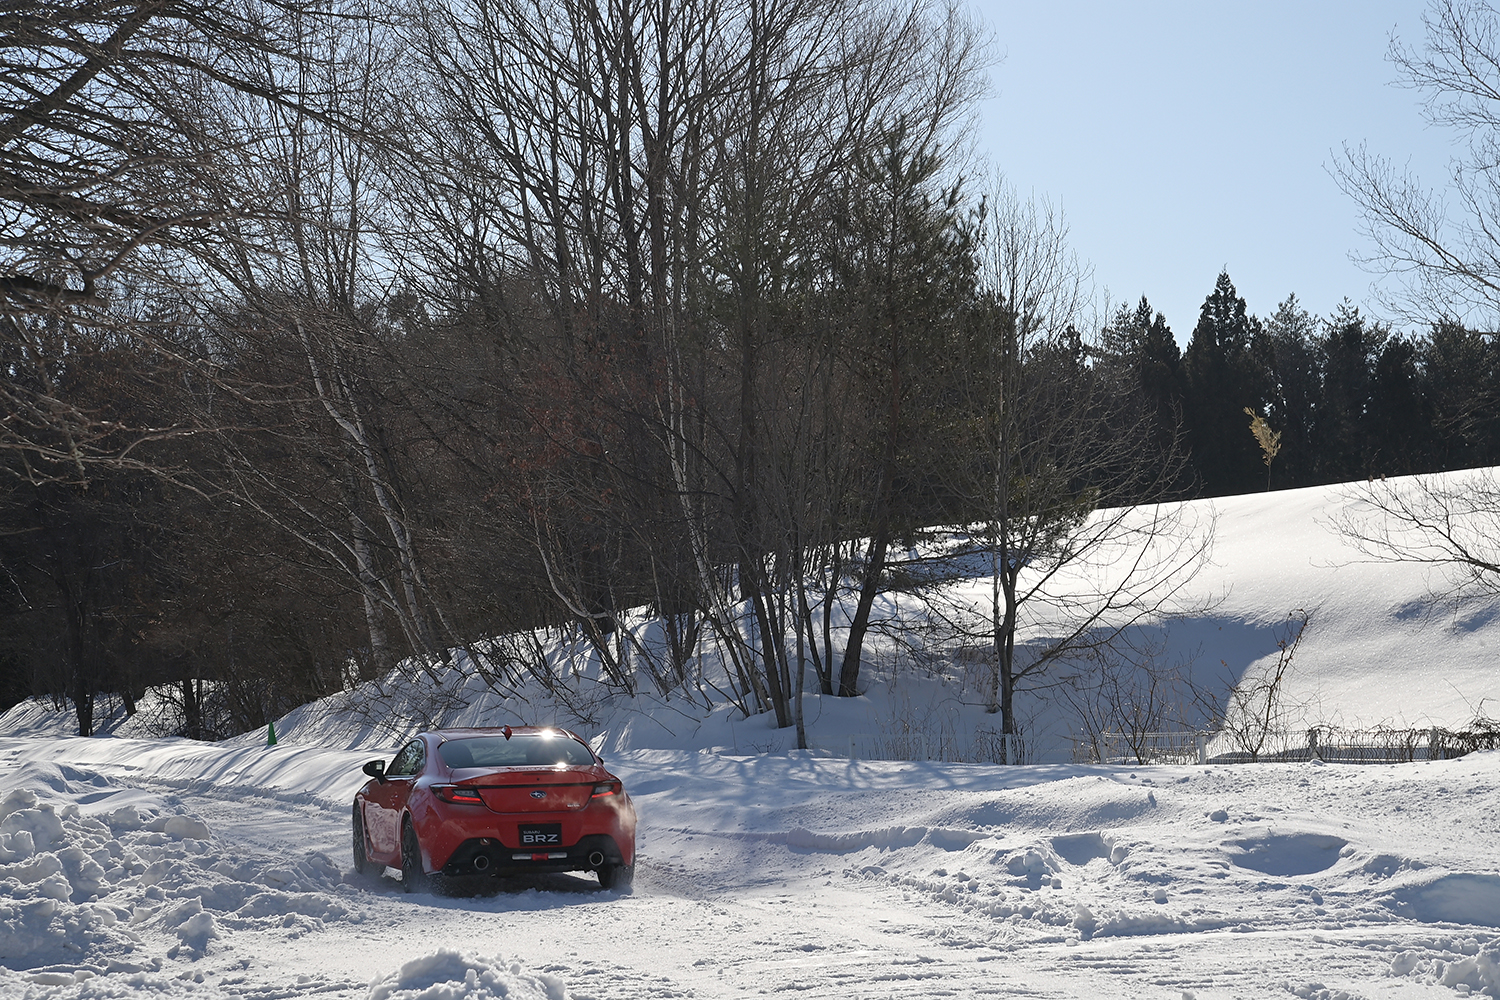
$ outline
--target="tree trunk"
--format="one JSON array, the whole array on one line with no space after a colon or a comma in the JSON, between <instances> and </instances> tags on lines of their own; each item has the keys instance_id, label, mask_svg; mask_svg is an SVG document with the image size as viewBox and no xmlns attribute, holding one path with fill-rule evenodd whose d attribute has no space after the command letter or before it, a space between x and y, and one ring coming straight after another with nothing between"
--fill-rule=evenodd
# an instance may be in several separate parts
<instances>
[{"instance_id":1,"label":"tree trunk","mask_svg":"<svg viewBox=\"0 0 1500 1000\"><path fill-rule=\"evenodd\" d=\"M844 657L840 668L838 695L842 697L852 697L858 694L857 686L861 662L863 641L867 632L874 599L879 589L879 580L884 568L889 539L883 524L872 537L867 554L865 573L855 614L851 622Z\"/></svg>"},{"instance_id":2,"label":"tree trunk","mask_svg":"<svg viewBox=\"0 0 1500 1000\"><path fill-rule=\"evenodd\" d=\"M183 679L179 683L182 700L184 719L184 728L183 735L191 739L203 739L203 728L201 690L196 690L193 679Z\"/></svg>"}]
</instances>

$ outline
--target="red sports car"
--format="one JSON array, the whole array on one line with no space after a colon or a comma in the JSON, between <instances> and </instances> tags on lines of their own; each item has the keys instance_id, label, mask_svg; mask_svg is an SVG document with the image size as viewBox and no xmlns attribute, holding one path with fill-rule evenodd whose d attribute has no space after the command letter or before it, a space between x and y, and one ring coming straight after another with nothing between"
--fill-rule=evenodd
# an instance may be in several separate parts
<instances>
[{"instance_id":1,"label":"red sports car","mask_svg":"<svg viewBox=\"0 0 1500 1000\"><path fill-rule=\"evenodd\" d=\"M407 891L427 889L437 880L538 872L595 871L603 889L629 887L633 876L636 816L621 782L581 738L566 730L549 727L451 729L422 733L405 745L390 762L371 760L362 769L373 778L358 791L353 806L353 858L358 872L378 865L399 868Z\"/></svg>"}]
</instances>

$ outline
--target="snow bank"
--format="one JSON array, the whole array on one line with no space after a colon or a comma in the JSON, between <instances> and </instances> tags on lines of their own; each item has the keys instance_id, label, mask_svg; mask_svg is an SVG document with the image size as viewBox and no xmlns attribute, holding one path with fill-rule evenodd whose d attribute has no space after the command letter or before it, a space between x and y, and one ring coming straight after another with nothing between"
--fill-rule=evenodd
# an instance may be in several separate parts
<instances>
[{"instance_id":1,"label":"snow bank","mask_svg":"<svg viewBox=\"0 0 1500 1000\"><path fill-rule=\"evenodd\" d=\"M368 1000L511 1000L566 1000L566 990L556 976L523 974L521 964L472 957L453 949L440 949L432 954L407 962L396 972L372 983Z\"/></svg>"},{"instance_id":2,"label":"snow bank","mask_svg":"<svg viewBox=\"0 0 1500 1000\"><path fill-rule=\"evenodd\" d=\"M83 973L155 970L164 958L206 954L226 932L266 927L320 929L327 922L360 919L330 894L341 882L340 868L324 855L246 862L220 856L207 823L191 814L166 810L163 803L79 769L32 761L6 777L7 792L0 802L0 963L15 970L61 965L78 966L70 972L45 971L39 983Z\"/></svg>"}]
</instances>

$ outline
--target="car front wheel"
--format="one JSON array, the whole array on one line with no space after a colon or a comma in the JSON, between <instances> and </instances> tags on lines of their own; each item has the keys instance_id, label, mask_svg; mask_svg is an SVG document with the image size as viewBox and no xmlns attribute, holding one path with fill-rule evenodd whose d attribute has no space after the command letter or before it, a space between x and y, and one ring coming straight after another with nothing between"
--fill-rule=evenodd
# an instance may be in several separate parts
<instances>
[{"instance_id":1,"label":"car front wheel","mask_svg":"<svg viewBox=\"0 0 1500 1000\"><path fill-rule=\"evenodd\" d=\"M634 865L616 865L612 864L600 867L597 872L600 887L605 890L617 889L622 890L627 890L632 886L634 869Z\"/></svg>"},{"instance_id":2,"label":"car front wheel","mask_svg":"<svg viewBox=\"0 0 1500 1000\"><path fill-rule=\"evenodd\" d=\"M430 890L429 879L423 868L421 852L417 835L411 822L408 818L403 824L401 837L402 885L406 892L421 892Z\"/></svg>"}]
</instances>

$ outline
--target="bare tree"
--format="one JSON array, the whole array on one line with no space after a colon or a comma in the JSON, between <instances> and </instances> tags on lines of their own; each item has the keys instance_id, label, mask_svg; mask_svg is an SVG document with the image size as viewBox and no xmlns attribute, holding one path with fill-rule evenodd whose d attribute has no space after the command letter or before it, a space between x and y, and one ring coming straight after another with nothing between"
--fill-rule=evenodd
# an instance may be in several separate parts
<instances>
[{"instance_id":1,"label":"bare tree","mask_svg":"<svg viewBox=\"0 0 1500 1000\"><path fill-rule=\"evenodd\" d=\"M4 468L27 479L87 479L89 465L151 468L150 444L196 430L181 414L146 411L127 419L104 403L86 401L66 377L72 360L123 347L151 357L159 377L169 379L191 361L201 361L204 291L222 287L236 249L259 253L275 248L235 245L234 220L265 217L264 191L238 187L224 168L228 160L261 158L265 132L236 128L218 114L225 97L331 118L321 91L286 84L286 67L306 59L292 41L296 25L328 21L330 11L298 0L255 0L241 5L152 2L87 5L45 2L6 6L4 73L0 77L0 287L0 451L14 457ZM358 11L339 11L342 24L359 19Z\"/></svg>"},{"instance_id":2,"label":"bare tree","mask_svg":"<svg viewBox=\"0 0 1500 1000\"><path fill-rule=\"evenodd\" d=\"M218 116L261 140L251 156L225 150L219 160L225 186L261 192L259 214L222 221L226 259L213 316L226 341L211 375L229 394L243 421L200 417L215 432L223 460L204 477L303 546L305 556L341 578L362 603L369 640L364 674L380 675L409 651L426 658L443 656L459 639L434 584L424 530L436 514L412 499L426 473L408 454L413 438L434 437L445 381L439 358L414 371L401 346L415 331L403 325L404 300L389 261L396 217L391 207L395 68L402 53L398 41L376 17L350 17L333 22L311 18L288 26L287 41L303 58L292 63L263 58L262 77L277 90L324 95L319 104L260 101L233 92L219 95ZM296 443L296 456L265 444L269 437Z\"/></svg>"},{"instance_id":3,"label":"bare tree","mask_svg":"<svg viewBox=\"0 0 1500 1000\"><path fill-rule=\"evenodd\" d=\"M1436 316L1462 320L1475 313L1487 322L1500 306L1500 183L1500 16L1491 4L1474 0L1434 0L1423 18L1427 37L1421 51L1392 40L1389 58L1400 74L1399 83L1422 94L1429 124L1456 132L1468 142L1466 154L1454 160L1450 180L1452 200L1426 186L1421 179L1362 145L1347 148L1333 167L1336 180L1362 211L1365 231L1375 248L1360 261L1373 269L1403 276L1407 283L1404 300L1391 305L1425 323Z\"/></svg>"},{"instance_id":4,"label":"bare tree","mask_svg":"<svg viewBox=\"0 0 1500 1000\"><path fill-rule=\"evenodd\" d=\"M1288 681L1297 649L1312 618L1312 614L1302 608L1290 613L1277 639L1276 660L1237 680L1222 704L1211 701L1205 705L1212 723L1236 749L1251 761L1257 761L1277 737L1285 733L1293 707L1287 704Z\"/></svg>"},{"instance_id":5,"label":"bare tree","mask_svg":"<svg viewBox=\"0 0 1500 1000\"><path fill-rule=\"evenodd\" d=\"M1435 599L1459 599L1500 595L1500 478L1492 468L1468 471L1378 480L1352 484L1344 489L1346 505L1330 522L1344 541L1373 559L1428 565L1440 571L1431 596Z\"/></svg>"},{"instance_id":6,"label":"bare tree","mask_svg":"<svg viewBox=\"0 0 1500 1000\"><path fill-rule=\"evenodd\" d=\"M1186 505L1164 503L1178 477L1179 453L1155 453L1151 414L1136 412L1103 385L1087 363L1089 351L1079 332L1088 274L1068 249L1062 216L1046 207L1024 202L1001 186L994 198L982 253L984 298L956 365L971 421L970 431L959 439L972 452L949 462L954 488L978 517L961 548L983 557L989 568L990 600L981 608L965 590L950 611L959 634L994 644L987 708L1002 715L1001 732L1011 739L1017 734L1014 699L1017 687L1070 660L1095 657L1123 645L1134 627L1181 610L1179 596L1205 560L1213 538L1212 516Z\"/></svg>"},{"instance_id":7,"label":"bare tree","mask_svg":"<svg viewBox=\"0 0 1500 1000\"><path fill-rule=\"evenodd\" d=\"M633 520L643 512L662 525L672 516L681 547L648 551L646 561L691 586L699 613L730 659L736 700L792 724L797 689L787 645L811 617L785 598L809 547L831 536L823 523L809 529L808 507L770 494L806 479L789 465L802 460L832 426L815 396L834 387L831 358L841 343L806 303L826 296L822 254L835 195L852 184L859 165L898 119L930 145L953 137L977 86L978 38L957 8L936 3L869 0L694 0L688 3L552 4L532 0L475 0L424 7L414 44L434 107L412 143L421 156L409 183L420 192L403 258L434 283L449 280L521 362L573 385L552 393L610 412L595 434L583 423L557 434L555 409L524 390L518 397L535 435L553 445L551 487L576 490L584 507L588 492L633 497L590 528L600 536L583 546L577 523L535 533L555 567L589 546L613 553L635 549ZM608 615L609 609L568 597L573 613ZM600 580L633 563L600 560L593 567ZM845 512L822 491L821 515ZM654 459L636 447L642 437L655 443Z\"/></svg>"},{"instance_id":8,"label":"bare tree","mask_svg":"<svg viewBox=\"0 0 1500 1000\"><path fill-rule=\"evenodd\" d=\"M1184 726L1191 704L1190 663L1182 662L1170 666L1162 662L1167 646L1166 634L1143 629L1115 644L1088 651L1080 660L1078 675L1059 684L1060 698L1074 711L1091 760L1106 762L1123 747L1141 764L1150 763L1159 751L1181 752L1181 745L1163 747L1161 741L1169 726Z\"/></svg>"}]
</instances>

